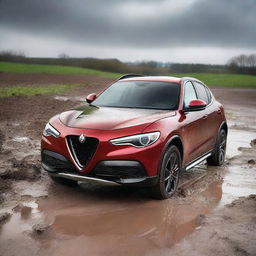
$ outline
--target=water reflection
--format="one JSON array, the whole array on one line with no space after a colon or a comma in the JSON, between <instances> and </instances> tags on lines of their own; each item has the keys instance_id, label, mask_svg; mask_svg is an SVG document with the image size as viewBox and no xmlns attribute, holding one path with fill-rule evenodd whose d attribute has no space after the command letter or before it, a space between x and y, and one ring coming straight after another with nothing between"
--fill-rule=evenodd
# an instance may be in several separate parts
<instances>
[{"instance_id":1,"label":"water reflection","mask_svg":"<svg viewBox=\"0 0 256 256\"><path fill-rule=\"evenodd\" d=\"M97 254L105 247L107 256L112 251L116 256L124 251L128 250L130 254L143 254L155 248L171 247L176 242L191 233L199 224L199 215L208 213L220 200L222 195L221 181L216 181L211 184L195 198L190 199L174 198L162 201L153 201L148 199L138 200L136 196L139 196L128 190L117 200L112 196L118 192L118 188L112 188L104 190L95 191L94 199L90 196L85 195L82 188L81 193L75 192L78 196L74 198L72 193L61 200L63 204L58 200L58 205L55 204L54 199L47 203L45 211L52 215L54 219L52 227L52 231L60 237L58 240L58 248L53 249L54 254L63 253L67 255L63 249L67 246L67 240L74 242L75 246L74 251L78 252L80 247L81 251L85 246L90 251ZM100 195L102 191L104 194L103 199ZM68 243L70 252L72 245ZM60 239L64 235L65 239ZM48 246L52 247L52 243Z\"/></svg>"}]
</instances>

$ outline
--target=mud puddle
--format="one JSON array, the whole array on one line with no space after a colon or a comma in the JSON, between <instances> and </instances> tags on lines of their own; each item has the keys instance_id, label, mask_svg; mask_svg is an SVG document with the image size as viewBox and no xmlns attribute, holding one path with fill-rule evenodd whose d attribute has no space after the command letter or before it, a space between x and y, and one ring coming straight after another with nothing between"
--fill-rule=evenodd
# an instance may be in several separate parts
<instances>
[{"instance_id":1,"label":"mud puddle","mask_svg":"<svg viewBox=\"0 0 256 256\"><path fill-rule=\"evenodd\" d=\"M222 180L213 182L208 186L195 198L193 198L193 204L187 199L178 196L169 200L161 201L153 201L144 194L144 191L135 191L129 188L103 187L105 188L85 184L81 187L73 190L62 198L52 197L48 200L41 203L39 208L46 213L51 220L52 224L48 231L47 239L39 239L46 248L41 248L43 254L47 252L53 255L68 255L84 251L88 254L95 255L144 255L153 250L160 248L170 247L176 242L188 235L199 225L200 215L208 213L221 200L221 186ZM48 239L54 238L54 242Z\"/></svg>"},{"instance_id":2,"label":"mud puddle","mask_svg":"<svg viewBox=\"0 0 256 256\"><path fill-rule=\"evenodd\" d=\"M0 254L7 255L28 255L38 255L39 250L42 255L70 255L74 253L81 255L81 251L89 255L143 255L153 250L170 247L185 236L189 235L199 224L200 219L199 215L208 213L221 199L221 181L211 183L194 201L192 205L190 200L177 197L164 201L153 201L146 197L143 191L137 191L113 187L101 187L85 184L78 188L67 188L60 186L51 187L51 197L47 200L41 200L37 206L38 200L30 202L14 208L11 220L0 229ZM43 222L43 230L39 232L34 227ZM13 247L10 254L10 246ZM24 206L29 209L24 210Z\"/></svg>"},{"instance_id":3,"label":"mud puddle","mask_svg":"<svg viewBox=\"0 0 256 256\"><path fill-rule=\"evenodd\" d=\"M3 225L0 231L0 254L7 255L36 255L40 254L61 255L81 254L81 252L94 255L145 255L151 252L156 252L162 248L169 248L199 227L202 216L230 202L238 197L256 193L256 172L254 166L244 166L239 162L235 166L231 164L219 168L209 167L203 164L185 174L183 180L194 178L205 173L206 175L200 183L186 190L185 194L178 194L169 200L159 201L152 200L148 195L148 190L118 187L104 187L83 183L77 188L69 188L59 185L54 185L44 180L31 183L20 181L13 184L15 192L20 195L21 207L13 205L8 209L12 214L10 221ZM238 154L243 154L243 150L239 152L238 147L249 147L251 139L256 138L255 133L233 129L229 132L227 152L228 157L232 159ZM13 243L17 244L10 252L9 248ZM50 194L47 199L39 199Z\"/></svg>"},{"instance_id":4,"label":"mud puddle","mask_svg":"<svg viewBox=\"0 0 256 256\"><path fill-rule=\"evenodd\" d=\"M41 212L38 209L38 205L33 198L33 200L21 203L12 209L12 216L8 224L3 225L0 229L0 255L38 255L40 244L31 237L31 227L33 227L42 216Z\"/></svg>"},{"instance_id":5,"label":"mud puddle","mask_svg":"<svg viewBox=\"0 0 256 256\"><path fill-rule=\"evenodd\" d=\"M237 129L229 129L228 133L227 146L227 150L226 155L227 159L231 158L237 155L241 154L241 149L245 147L247 148L250 147L250 142L254 139L256 138L256 132L254 131L249 131Z\"/></svg>"},{"instance_id":6,"label":"mud puddle","mask_svg":"<svg viewBox=\"0 0 256 256\"><path fill-rule=\"evenodd\" d=\"M248 151L251 147L251 141L256 138L256 132L236 129L229 129L228 135L227 146L227 151L226 158L231 164L223 168L222 198L219 204L220 208L224 205L228 204L239 197L245 196L244 197L248 196L252 194L256 194L256 168L255 164L251 165L247 163L251 159L255 160L255 149L252 153L247 152L247 157L243 156L244 151Z\"/></svg>"},{"instance_id":7,"label":"mud puddle","mask_svg":"<svg viewBox=\"0 0 256 256\"><path fill-rule=\"evenodd\" d=\"M227 168L226 173L224 177L222 188L222 198L220 202L220 206L231 203L231 202L239 197L243 197L242 196L246 197L252 194L256 194L256 167L246 167L242 168L238 166L231 166Z\"/></svg>"}]
</instances>

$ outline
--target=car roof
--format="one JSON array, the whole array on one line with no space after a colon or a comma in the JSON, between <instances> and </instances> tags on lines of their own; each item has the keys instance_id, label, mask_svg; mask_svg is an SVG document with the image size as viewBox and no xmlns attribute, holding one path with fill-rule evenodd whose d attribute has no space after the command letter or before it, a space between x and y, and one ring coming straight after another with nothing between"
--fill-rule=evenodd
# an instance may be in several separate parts
<instances>
[{"instance_id":1,"label":"car roof","mask_svg":"<svg viewBox=\"0 0 256 256\"><path fill-rule=\"evenodd\" d=\"M204 83L197 79L192 77L180 77L182 78L171 76L147 76L135 74L127 74L125 75L124 75L117 80L122 81L156 81L167 82L171 82L181 84L182 82L189 81L196 81L200 83L204 84Z\"/></svg>"},{"instance_id":2,"label":"car roof","mask_svg":"<svg viewBox=\"0 0 256 256\"><path fill-rule=\"evenodd\" d=\"M203 82L196 78L192 77L182 77L183 82L184 81L189 81L187 80L191 81L195 81L205 85Z\"/></svg>"},{"instance_id":3,"label":"car roof","mask_svg":"<svg viewBox=\"0 0 256 256\"><path fill-rule=\"evenodd\" d=\"M168 82L179 83L179 85L182 81L182 78L175 77L169 76L133 76L129 77L129 76L126 78L122 78L122 77L118 80L123 81L155 81Z\"/></svg>"}]
</instances>

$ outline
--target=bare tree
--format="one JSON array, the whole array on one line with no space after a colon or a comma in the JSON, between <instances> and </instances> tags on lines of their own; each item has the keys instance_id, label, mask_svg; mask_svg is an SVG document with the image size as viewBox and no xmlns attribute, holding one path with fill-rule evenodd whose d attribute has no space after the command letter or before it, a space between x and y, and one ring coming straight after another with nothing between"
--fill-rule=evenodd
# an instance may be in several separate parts
<instances>
[{"instance_id":1,"label":"bare tree","mask_svg":"<svg viewBox=\"0 0 256 256\"><path fill-rule=\"evenodd\" d=\"M229 60L228 63L229 66L234 66L242 68L245 67L252 67L252 68L256 67L256 54L247 55L243 54L234 57Z\"/></svg>"},{"instance_id":2,"label":"bare tree","mask_svg":"<svg viewBox=\"0 0 256 256\"><path fill-rule=\"evenodd\" d=\"M252 54L248 56L248 66L251 67L256 67L256 54Z\"/></svg>"},{"instance_id":3,"label":"bare tree","mask_svg":"<svg viewBox=\"0 0 256 256\"><path fill-rule=\"evenodd\" d=\"M230 71L234 73L251 74L255 75L256 73L256 54L244 55L246 54L242 54L238 56L236 56L234 57L229 60L227 64L229 71Z\"/></svg>"}]
</instances>

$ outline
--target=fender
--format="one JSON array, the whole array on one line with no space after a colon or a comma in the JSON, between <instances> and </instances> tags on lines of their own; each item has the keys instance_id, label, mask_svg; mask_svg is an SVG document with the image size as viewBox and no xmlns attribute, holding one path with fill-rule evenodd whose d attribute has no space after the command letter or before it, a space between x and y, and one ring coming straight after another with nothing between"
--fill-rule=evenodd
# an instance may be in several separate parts
<instances>
[{"instance_id":1,"label":"fender","mask_svg":"<svg viewBox=\"0 0 256 256\"><path fill-rule=\"evenodd\" d=\"M175 139L179 139L181 141L182 149L183 147L183 142L180 136L176 134L174 135L168 140L163 149L159 163L158 168L158 172L157 177L159 174L162 163L165 152L167 149L172 143ZM183 152L184 154L183 149L181 153L180 151L181 157L182 161L183 159Z\"/></svg>"}]
</instances>

